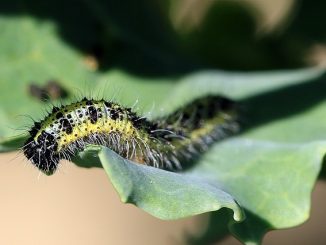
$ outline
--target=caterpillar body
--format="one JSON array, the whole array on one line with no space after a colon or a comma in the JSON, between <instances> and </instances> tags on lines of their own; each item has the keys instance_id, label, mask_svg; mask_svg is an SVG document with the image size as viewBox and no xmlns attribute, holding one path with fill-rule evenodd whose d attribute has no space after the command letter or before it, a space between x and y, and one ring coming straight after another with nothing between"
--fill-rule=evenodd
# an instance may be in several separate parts
<instances>
[{"instance_id":1,"label":"caterpillar body","mask_svg":"<svg viewBox=\"0 0 326 245\"><path fill-rule=\"evenodd\" d=\"M35 123L29 131L30 136L22 148L25 156L41 171L49 175L55 172L61 159L69 159L90 144L102 145L111 149L125 158L141 164L146 164L156 167L171 169L180 168L182 163L192 160L214 142L238 131L238 119L237 106L232 100L218 96L208 96L196 100L182 107L168 116L154 120L150 120L139 116L129 108L125 108L111 101L89 99L85 98L80 101L59 107L53 107L52 112L41 121Z\"/></svg>"}]
</instances>

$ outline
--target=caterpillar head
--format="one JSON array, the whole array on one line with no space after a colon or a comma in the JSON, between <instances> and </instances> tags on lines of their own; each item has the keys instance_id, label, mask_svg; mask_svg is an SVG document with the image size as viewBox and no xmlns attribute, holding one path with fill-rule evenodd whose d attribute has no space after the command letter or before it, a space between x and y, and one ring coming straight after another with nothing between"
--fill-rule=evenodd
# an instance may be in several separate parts
<instances>
[{"instance_id":1,"label":"caterpillar head","mask_svg":"<svg viewBox=\"0 0 326 245\"><path fill-rule=\"evenodd\" d=\"M30 132L31 136L25 143L23 147L23 151L25 156L39 169L46 174L49 175L53 174L57 168L59 161L59 156L56 151L58 146L53 135L50 134L43 131L36 137Z\"/></svg>"}]
</instances>

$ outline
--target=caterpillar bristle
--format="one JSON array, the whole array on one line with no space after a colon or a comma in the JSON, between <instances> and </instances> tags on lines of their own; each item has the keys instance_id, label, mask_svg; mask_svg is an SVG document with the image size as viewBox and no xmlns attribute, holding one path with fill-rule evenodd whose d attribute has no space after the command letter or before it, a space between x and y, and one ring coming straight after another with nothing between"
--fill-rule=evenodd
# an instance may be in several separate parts
<instances>
[{"instance_id":1,"label":"caterpillar bristle","mask_svg":"<svg viewBox=\"0 0 326 245\"><path fill-rule=\"evenodd\" d=\"M168 116L154 120L149 120L136 114L131 108L125 107L111 101L89 99L85 97L79 101L59 107L54 106L49 114L43 120L36 122L29 131L30 136L22 148L25 155L36 167L47 174L51 174L55 172L61 159L69 159L90 144L102 145L108 147L125 158L141 164L146 164L156 167L170 169L180 169L182 165L192 160L208 149L211 144L237 132L239 128L237 107L234 101L220 96L207 96L196 100L180 108Z\"/></svg>"}]
</instances>

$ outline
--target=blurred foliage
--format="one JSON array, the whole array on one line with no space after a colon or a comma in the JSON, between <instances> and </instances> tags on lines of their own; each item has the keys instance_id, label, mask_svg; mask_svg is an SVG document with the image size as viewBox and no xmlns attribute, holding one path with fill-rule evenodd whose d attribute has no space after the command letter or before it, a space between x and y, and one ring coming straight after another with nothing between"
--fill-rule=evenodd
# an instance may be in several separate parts
<instances>
[{"instance_id":1,"label":"blurred foliage","mask_svg":"<svg viewBox=\"0 0 326 245\"><path fill-rule=\"evenodd\" d=\"M295 17L290 24L287 29L285 35L288 36L292 36L292 38L298 40L299 43L304 41L309 44L316 42L320 42L324 43L326 40L326 35L324 27L326 24L326 15L325 17L326 2L322 0L309 1L307 0L300 0L296 9Z\"/></svg>"},{"instance_id":2,"label":"blurred foliage","mask_svg":"<svg viewBox=\"0 0 326 245\"><path fill-rule=\"evenodd\" d=\"M73 162L82 167L98 167L103 166L123 201L133 203L155 216L166 219L172 219L212 211L210 223L207 232L198 238L189 237L188 242L194 244L209 244L223 238L229 231L243 242L249 244L259 244L267 230L291 227L302 223L309 217L310 195L322 164L326 149L325 92L325 77L320 69L296 69L292 71L275 71L271 70L304 67L308 50L317 43L322 45L325 41L324 23L326 6L323 1L300 1L293 8L288 19L280 29L258 35L255 9L238 1L214 1L197 24L191 27L176 26L171 17L171 11L179 1L148 0L134 1L103 0L43 1L12 0L0 2L0 82L1 90L0 103L0 152L14 150L21 146L26 138L26 128L22 128L22 135L13 130L23 126L29 126L33 121L29 117L37 120L43 117L53 104L62 103L58 100L46 103L30 93L31 84L42 88L52 80L56 80L69 95L68 102L76 95L112 98L127 106L133 105L139 99L137 106L140 113L152 118L166 114L198 97L209 94L221 94L238 100L243 107L244 114L242 133L236 137L216 144L193 166L180 173L173 173L158 169L131 164L106 148L90 147L76 157ZM251 71L247 72L222 71L220 69ZM271 71L257 72L262 69Z\"/></svg>"},{"instance_id":3,"label":"blurred foliage","mask_svg":"<svg viewBox=\"0 0 326 245\"><path fill-rule=\"evenodd\" d=\"M214 1L201 18L199 25L190 29L185 26L175 28L170 17L171 8L182 0L174 1L158 0L154 1L144 0L139 1L97 0L50 1L32 0L34 1L14 0L0 2L0 13L4 16L32 16L36 18L55 22L59 29L59 33L63 39L73 47L78 49L83 53L96 57L102 70L114 67L119 67L138 74L147 75L161 75L178 74L204 68L217 68L245 70L270 69L283 69L303 66L306 53L310 45L314 42L322 42L324 38L323 28L325 3L321 0L312 2L306 1L300 1L294 8L292 15L281 34L277 30L263 35L257 35L256 9L239 1Z\"/></svg>"}]
</instances>

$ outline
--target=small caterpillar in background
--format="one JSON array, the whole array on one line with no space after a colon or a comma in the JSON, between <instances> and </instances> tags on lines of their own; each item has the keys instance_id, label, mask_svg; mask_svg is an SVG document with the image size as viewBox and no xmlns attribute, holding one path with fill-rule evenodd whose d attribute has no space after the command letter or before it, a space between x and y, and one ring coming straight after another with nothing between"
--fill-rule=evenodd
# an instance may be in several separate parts
<instances>
[{"instance_id":1,"label":"small caterpillar in background","mask_svg":"<svg viewBox=\"0 0 326 245\"><path fill-rule=\"evenodd\" d=\"M207 96L196 100L182 107L166 117L151 121L138 115L129 108L125 108L111 101L89 99L85 98L80 101L60 107L53 107L52 112L41 121L35 123L29 131L30 136L22 148L25 156L42 171L49 175L56 171L60 159L69 159L90 144L106 146L127 159L139 163L167 169L180 168L181 163L190 161L207 149L209 145L238 131L238 114L236 104L229 99L218 96Z\"/></svg>"},{"instance_id":2,"label":"small caterpillar in background","mask_svg":"<svg viewBox=\"0 0 326 245\"><path fill-rule=\"evenodd\" d=\"M55 100L60 98L63 99L68 97L68 92L62 87L58 81L54 80L50 80L43 86L39 86L33 83L29 84L28 89L29 94L33 97L43 102L47 102L49 100Z\"/></svg>"}]
</instances>

